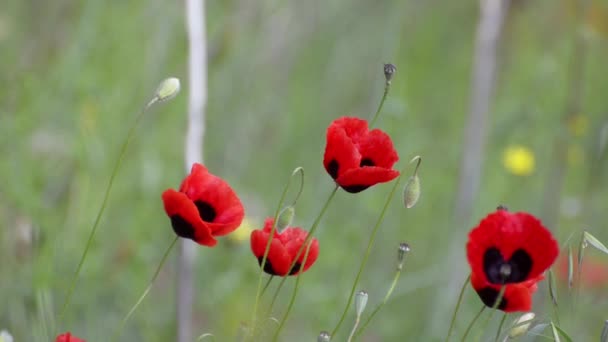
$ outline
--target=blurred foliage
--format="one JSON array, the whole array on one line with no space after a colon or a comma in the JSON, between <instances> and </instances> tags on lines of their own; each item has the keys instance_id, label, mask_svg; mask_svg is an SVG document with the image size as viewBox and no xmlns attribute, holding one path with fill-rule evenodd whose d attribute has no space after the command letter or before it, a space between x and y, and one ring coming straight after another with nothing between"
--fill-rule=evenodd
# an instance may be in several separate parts
<instances>
[{"instance_id":1,"label":"blurred foliage","mask_svg":"<svg viewBox=\"0 0 608 342\"><path fill-rule=\"evenodd\" d=\"M481 187L469 227L451 224L463 138L462 129L468 108L471 61L478 10L477 1L321 1L208 1L209 85L204 159L210 170L230 182L245 201L250 225L261 228L264 218L271 215L291 170L300 165L306 170L306 186L293 224L308 228L333 185L321 164L328 122L342 115L371 116L383 92L382 63L391 62L398 68L378 125L392 136L401 157L399 168L416 154L424 158L419 174L423 186L420 200L414 209L404 210L398 195L392 202L360 286L369 292L370 306L381 301L393 275L399 242L406 241L413 248L393 297L368 328L365 341L425 341L444 336L448 326L435 320L433 299L445 289L447 270L456 267L468 273L464 252L458 260L445 260L447 245L454 239L464 240L470 227L499 204L539 214L556 135L568 134L569 154L561 208L557 208L559 226L552 227L563 244L574 233L586 228L602 241L608 241L606 142L608 119L606 59L608 55L608 3L604 0L589 0L579 26L573 14L577 0L513 0L500 49L500 70ZM7 0L0 8L0 195L0 329L8 329L17 341L50 341L57 315L99 206L120 145L138 109L146 103L160 80L172 75L182 79L183 92L173 101L162 105L144 118L117 178L107 210L79 280L69 314L57 329L68 330L91 341L104 341L147 284L173 234L159 198L164 188L177 187L185 173L183 158L187 95L187 44L183 2L135 1ZM317 264L302 278L302 290L283 336L288 341L313 341L320 330L331 330L340 316L370 233L391 185L380 185L355 196L340 191L318 230L322 250ZM251 314L259 269L246 241L230 243L225 238L215 249L199 248L196 267L195 334L214 333L218 341L231 340ZM123 335L125 341L170 341L174 335L175 262L167 264L149 297L136 312ZM579 342L598 338L605 318L608 298L600 292L582 292L575 311L570 310L568 290L560 292L562 328ZM563 122L573 36L583 33L586 49L582 111L569 122ZM535 156L536 168L526 178L511 174L502 164L503 151L512 145L525 145ZM481 303L469 289L456 329L460 334ZM537 318L551 315L545 287L537 295ZM345 339L354 310L336 340ZM280 318L285 307L279 304L273 315ZM440 309L451 313L456 299ZM285 303L289 291L284 290L278 302Z\"/></svg>"}]
</instances>

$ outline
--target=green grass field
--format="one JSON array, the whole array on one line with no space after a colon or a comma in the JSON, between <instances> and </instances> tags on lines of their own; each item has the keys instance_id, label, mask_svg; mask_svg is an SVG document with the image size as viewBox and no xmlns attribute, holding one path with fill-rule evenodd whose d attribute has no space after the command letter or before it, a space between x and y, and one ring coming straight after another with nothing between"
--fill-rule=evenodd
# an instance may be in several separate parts
<instances>
[{"instance_id":1,"label":"green grass field","mask_svg":"<svg viewBox=\"0 0 608 342\"><path fill-rule=\"evenodd\" d=\"M587 0L584 13L576 15L577 0L512 0L499 49L497 86L490 110L480 188L467 224L457 224L454 216L464 138L463 129L469 108L475 32L479 13L477 1L207 1L209 87L204 150L206 167L232 184L244 202L247 220L253 228L261 228L266 217L272 216L285 183L293 169L301 165L306 173L305 189L297 205L294 225L308 229L334 185L322 166L326 128L333 119L346 115L369 118L375 111L384 89L383 63L395 63L397 71L377 126L389 133L400 156L399 170L414 156L421 155L422 198L413 209L403 209L400 191L391 202L358 288L369 291L368 313L384 296L393 277L398 244L406 241L412 248L393 296L365 331L362 341L443 341L460 287L469 272L464 246L468 231L501 203L513 211L528 211L546 221L563 247L568 240L576 251L583 229L608 244L608 99L608 1ZM7 329L17 341L48 341L67 329L90 342L105 341L146 287L174 234L159 195L166 189L178 187L185 174L184 143L187 121L188 49L183 1L9 1L0 6L0 294L0 330ZM319 227L320 255L315 265L303 275L294 309L281 335L283 341L314 341L321 330L332 330L340 317L374 225L393 183L379 185L356 195L339 191ZM195 335L213 333L218 341L233 341L251 314L260 270L247 241L223 238L215 248L199 247L196 262ZM150 293L121 334L123 341L174 341L175 332L175 295L177 254L174 250ZM57 323L58 315L99 207L121 144L139 109L150 99L159 82L170 75L182 79L182 92L172 101L157 106L143 118L123 162L65 318ZM597 341L608 315L608 279L592 288L581 286L577 301L562 277L557 283L560 326L576 341ZM460 336L482 304L469 287L458 317L455 336ZM547 322L555 318L545 280L534 297L537 322ZM520 175L504 159L507 149L522 145L535 159ZM295 281L289 278L272 315L281 319ZM608 256L587 247L585 257L592 258L608 273ZM354 319L353 308L334 341L346 340ZM492 340L501 315L495 315L483 339ZM552 188L550 180L557 167L564 173L563 182ZM456 258L448 257L455 242L462 243ZM573 83L571 72L579 66L581 83ZM578 103L576 113L567 108L572 98ZM261 307L268 305L271 296L264 296ZM266 321L269 332L276 323Z\"/></svg>"}]
</instances>

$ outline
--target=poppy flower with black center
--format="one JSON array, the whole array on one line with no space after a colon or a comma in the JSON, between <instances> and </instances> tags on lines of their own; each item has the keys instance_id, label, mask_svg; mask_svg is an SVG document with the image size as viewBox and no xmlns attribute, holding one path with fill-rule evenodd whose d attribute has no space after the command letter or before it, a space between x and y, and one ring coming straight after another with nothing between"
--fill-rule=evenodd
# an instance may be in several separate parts
<instances>
[{"instance_id":1,"label":"poppy flower with black center","mask_svg":"<svg viewBox=\"0 0 608 342\"><path fill-rule=\"evenodd\" d=\"M192 167L191 172L183 181L178 191L171 189L166 190L162 195L165 210L170 219L174 232L181 237L191 239L199 244L212 247L217 243L215 237L229 234L239 227L244 217L244 208L239 198L230 186L222 179L210 173L205 166L195 163Z\"/></svg>"},{"instance_id":2,"label":"poppy flower with black center","mask_svg":"<svg viewBox=\"0 0 608 342\"><path fill-rule=\"evenodd\" d=\"M70 331L57 336L55 342L86 342L86 341L75 336L71 335Z\"/></svg>"},{"instance_id":3,"label":"poppy flower with black center","mask_svg":"<svg viewBox=\"0 0 608 342\"><path fill-rule=\"evenodd\" d=\"M500 285L492 284L485 281L483 275L471 274L471 284L484 304L489 307L493 307L498 299L500 292L502 286L506 286L500 302L496 308L505 312L529 312L532 308L532 295L537 289L537 282L545 278L542 276L519 283Z\"/></svg>"},{"instance_id":4,"label":"poppy flower with black center","mask_svg":"<svg viewBox=\"0 0 608 342\"><path fill-rule=\"evenodd\" d=\"M368 124L366 120L353 117L342 117L332 122L327 130L326 145L323 164L326 170L336 183L346 191L352 193L358 193L376 184L390 181L398 177L399 172L391 168L399 159L390 137L384 132L378 129L369 130Z\"/></svg>"},{"instance_id":5,"label":"poppy flower with black center","mask_svg":"<svg viewBox=\"0 0 608 342\"><path fill-rule=\"evenodd\" d=\"M319 252L319 244L317 238L312 238L308 245L302 249L296 263L290 273L290 267L294 261L296 256L304 244L307 236L308 232L298 227L288 227L277 233L276 228L274 233L265 265L264 270L268 274L281 276L298 274L304 260L307 246L310 246L303 272L307 271L314 263L317 259ZM261 265L268 241L274 222L274 218L267 218L263 229L254 230L251 235L251 248L254 255L258 260L259 264Z\"/></svg>"}]
</instances>

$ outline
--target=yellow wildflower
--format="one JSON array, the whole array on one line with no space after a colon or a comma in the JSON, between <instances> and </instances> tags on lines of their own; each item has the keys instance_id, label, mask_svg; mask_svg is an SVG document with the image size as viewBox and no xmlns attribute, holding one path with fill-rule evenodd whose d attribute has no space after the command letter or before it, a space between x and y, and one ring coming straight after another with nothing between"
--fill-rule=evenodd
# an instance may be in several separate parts
<instances>
[{"instance_id":1,"label":"yellow wildflower","mask_svg":"<svg viewBox=\"0 0 608 342\"><path fill-rule=\"evenodd\" d=\"M503 164L506 169L511 173L518 176L525 176L529 175L534 172L535 166L535 157L533 152L529 148L522 146L515 145L509 147L504 151L503 156Z\"/></svg>"}]
</instances>

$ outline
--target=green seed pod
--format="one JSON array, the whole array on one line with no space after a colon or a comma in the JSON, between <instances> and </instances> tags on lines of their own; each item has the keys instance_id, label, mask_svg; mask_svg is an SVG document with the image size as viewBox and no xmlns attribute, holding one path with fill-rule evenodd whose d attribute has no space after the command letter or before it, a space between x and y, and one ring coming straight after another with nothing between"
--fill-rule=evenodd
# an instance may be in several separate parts
<instances>
[{"instance_id":1,"label":"green seed pod","mask_svg":"<svg viewBox=\"0 0 608 342\"><path fill-rule=\"evenodd\" d=\"M421 187L420 180L417 174L410 177L404 189L403 193L403 197L405 208L412 208L416 204L419 199L421 192Z\"/></svg>"},{"instance_id":2,"label":"green seed pod","mask_svg":"<svg viewBox=\"0 0 608 342\"><path fill-rule=\"evenodd\" d=\"M286 228L290 226L292 224L295 214L295 208L292 206L288 206L283 209L280 213L276 224L277 230L281 231Z\"/></svg>"},{"instance_id":3,"label":"green seed pod","mask_svg":"<svg viewBox=\"0 0 608 342\"><path fill-rule=\"evenodd\" d=\"M400 270L402 269L404 261L405 256L410 250L410 246L406 243L402 243L399 245L398 252L398 264L397 268Z\"/></svg>"},{"instance_id":4,"label":"green seed pod","mask_svg":"<svg viewBox=\"0 0 608 342\"><path fill-rule=\"evenodd\" d=\"M167 101L175 97L179 93L180 89L180 83L179 79L174 77L170 77L162 81L156 91L155 95L157 100L162 102L163 101Z\"/></svg>"},{"instance_id":5,"label":"green seed pod","mask_svg":"<svg viewBox=\"0 0 608 342\"><path fill-rule=\"evenodd\" d=\"M525 334L528 330L530 326L532 321L535 317L534 313L530 312L523 315L518 319L516 321L513 326L514 327L509 330L509 338L514 338L519 337Z\"/></svg>"},{"instance_id":6,"label":"green seed pod","mask_svg":"<svg viewBox=\"0 0 608 342\"><path fill-rule=\"evenodd\" d=\"M317 339L318 342L329 342L331 339L331 337L329 333L325 331L321 331Z\"/></svg>"},{"instance_id":7,"label":"green seed pod","mask_svg":"<svg viewBox=\"0 0 608 342\"><path fill-rule=\"evenodd\" d=\"M391 83L392 78L396 71L396 66L390 63L386 63L388 64L384 64L384 68L383 69L385 77L386 83L389 84Z\"/></svg>"},{"instance_id":8,"label":"green seed pod","mask_svg":"<svg viewBox=\"0 0 608 342\"><path fill-rule=\"evenodd\" d=\"M361 315L365 308L368 300L368 293L365 291L360 291L356 293L355 298L355 308L357 316L358 317Z\"/></svg>"}]
</instances>

